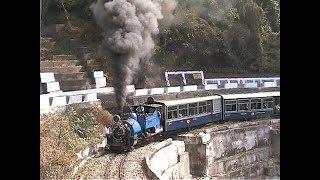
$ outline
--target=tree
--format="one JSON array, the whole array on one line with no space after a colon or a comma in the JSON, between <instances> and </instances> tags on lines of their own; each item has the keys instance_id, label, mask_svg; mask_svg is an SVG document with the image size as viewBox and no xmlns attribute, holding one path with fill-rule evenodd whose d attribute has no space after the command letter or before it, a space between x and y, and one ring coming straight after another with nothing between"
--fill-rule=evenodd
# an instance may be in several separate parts
<instances>
[{"instance_id":1,"label":"tree","mask_svg":"<svg viewBox=\"0 0 320 180\"><path fill-rule=\"evenodd\" d=\"M159 69L172 70L191 70L198 69L212 71L221 68L228 68L253 72L267 73L272 72L279 72L280 60L280 11L279 6L280 0L186 0L182 1L178 1L178 5L175 10L175 18L174 23L170 26L164 26L160 27L160 34L156 37L157 41L154 51L154 62L159 65ZM96 50L102 41L101 30L95 22L89 7L94 0L43 0L43 25L48 26L57 22L62 22L68 19L71 24L80 29L78 36L83 43Z\"/></svg>"},{"instance_id":2,"label":"tree","mask_svg":"<svg viewBox=\"0 0 320 180\"><path fill-rule=\"evenodd\" d=\"M264 52L262 42L262 37L264 30L264 26L266 26L265 15L263 9L251 0L240 0L235 3L234 9L230 9L229 18L231 26L226 32L225 36L227 40L231 55L231 64L237 67L248 68L254 71L259 71L262 67L262 57Z\"/></svg>"},{"instance_id":3,"label":"tree","mask_svg":"<svg viewBox=\"0 0 320 180\"><path fill-rule=\"evenodd\" d=\"M180 65L191 68L197 68L205 66L210 66L216 63L219 63L219 58L214 58L216 57L225 56L226 50L224 46L223 38L221 33L218 28L212 27L210 25L207 21L197 16L194 13L190 12L186 13L186 17L187 21L183 21L182 23L173 26L167 31L160 36L166 36L166 42L160 41L160 45L164 50L164 56L170 52L174 52L176 55L176 59L172 61L177 61Z\"/></svg>"}]
</instances>

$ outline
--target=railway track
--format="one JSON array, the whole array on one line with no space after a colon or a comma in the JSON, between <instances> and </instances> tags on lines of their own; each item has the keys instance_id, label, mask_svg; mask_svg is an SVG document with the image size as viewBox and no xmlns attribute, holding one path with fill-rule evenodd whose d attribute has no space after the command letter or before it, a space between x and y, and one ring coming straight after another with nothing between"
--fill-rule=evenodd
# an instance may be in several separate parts
<instances>
[{"instance_id":1,"label":"railway track","mask_svg":"<svg viewBox=\"0 0 320 180\"><path fill-rule=\"evenodd\" d=\"M124 153L126 154L109 154L113 156L112 157L109 162L111 164L108 164L106 169L105 170L104 175L104 179L118 179L122 180L126 178L124 178L124 173L126 169L125 169L124 165L128 156L129 153Z\"/></svg>"},{"instance_id":2,"label":"railway track","mask_svg":"<svg viewBox=\"0 0 320 180\"><path fill-rule=\"evenodd\" d=\"M107 166L106 170L105 168L104 177L105 179L109 179L110 177L110 176L112 169L111 170L110 166ZM109 162L112 162L109 164L113 164L115 160L117 157L114 153L113 156L110 160Z\"/></svg>"},{"instance_id":3,"label":"railway track","mask_svg":"<svg viewBox=\"0 0 320 180\"><path fill-rule=\"evenodd\" d=\"M124 155L124 156L121 160L119 166L119 174L118 175L120 180L124 179L124 164L128 156L129 152Z\"/></svg>"},{"instance_id":4,"label":"railway track","mask_svg":"<svg viewBox=\"0 0 320 180\"><path fill-rule=\"evenodd\" d=\"M104 155L96 159L103 159L107 158L104 162L104 167L102 171L101 176L86 176L86 178L91 179L114 179L114 180L118 179L122 180L127 179L141 179L145 180L149 178L147 178L142 165L144 156L152 152L153 151L152 147L157 143L155 142L142 147L137 147L131 152L119 154L109 152ZM93 167L91 167L91 169L96 169Z\"/></svg>"}]
</instances>

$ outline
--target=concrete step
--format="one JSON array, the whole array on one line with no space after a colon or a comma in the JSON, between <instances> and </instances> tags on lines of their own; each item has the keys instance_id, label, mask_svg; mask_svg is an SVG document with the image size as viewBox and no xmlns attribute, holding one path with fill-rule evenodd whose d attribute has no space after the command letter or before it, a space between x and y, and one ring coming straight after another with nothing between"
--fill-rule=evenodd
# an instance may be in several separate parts
<instances>
[{"instance_id":1,"label":"concrete step","mask_svg":"<svg viewBox=\"0 0 320 180\"><path fill-rule=\"evenodd\" d=\"M87 84L81 85L67 86L63 85L61 86L60 84L60 89L63 91L73 91L82 90L91 89L93 88L88 82Z\"/></svg>"},{"instance_id":2,"label":"concrete step","mask_svg":"<svg viewBox=\"0 0 320 180\"><path fill-rule=\"evenodd\" d=\"M40 65L40 71L43 72L52 72L56 74L65 74L76 73L81 72L82 68L82 66L75 66L59 67L49 67L51 68L45 67L41 67Z\"/></svg>"},{"instance_id":3,"label":"concrete step","mask_svg":"<svg viewBox=\"0 0 320 180\"><path fill-rule=\"evenodd\" d=\"M102 71L105 69L103 67L99 65L94 65L96 66L91 66L91 71Z\"/></svg>"},{"instance_id":4,"label":"concrete step","mask_svg":"<svg viewBox=\"0 0 320 180\"><path fill-rule=\"evenodd\" d=\"M64 91L70 91L83 90L92 88L92 87L88 81L87 79L82 79L78 80L56 80L58 81L60 85L60 89Z\"/></svg>"},{"instance_id":5,"label":"concrete step","mask_svg":"<svg viewBox=\"0 0 320 180\"><path fill-rule=\"evenodd\" d=\"M86 78L86 73L84 72L80 72L78 73L74 73L66 74L68 73L62 74L56 74L54 75L56 79L63 80L78 80Z\"/></svg>"},{"instance_id":6,"label":"concrete step","mask_svg":"<svg viewBox=\"0 0 320 180\"><path fill-rule=\"evenodd\" d=\"M50 37L41 37L41 40L46 41L52 41L52 38Z\"/></svg>"},{"instance_id":7,"label":"concrete step","mask_svg":"<svg viewBox=\"0 0 320 180\"><path fill-rule=\"evenodd\" d=\"M81 45L83 46L79 46L75 48L76 50L80 51L85 54L90 52L90 49L88 47Z\"/></svg>"},{"instance_id":8,"label":"concrete step","mask_svg":"<svg viewBox=\"0 0 320 180\"><path fill-rule=\"evenodd\" d=\"M42 53L43 52L47 52L51 50L45 47L40 47L40 52Z\"/></svg>"},{"instance_id":9,"label":"concrete step","mask_svg":"<svg viewBox=\"0 0 320 180\"><path fill-rule=\"evenodd\" d=\"M85 60L89 60L93 58L93 53L89 52L88 52L84 54L84 58Z\"/></svg>"},{"instance_id":10,"label":"concrete step","mask_svg":"<svg viewBox=\"0 0 320 180\"><path fill-rule=\"evenodd\" d=\"M100 61L94 60L87 60L87 63L89 67L90 67L92 71L98 71L106 69L104 67L104 65L105 63L99 60Z\"/></svg>"},{"instance_id":11,"label":"concrete step","mask_svg":"<svg viewBox=\"0 0 320 180\"><path fill-rule=\"evenodd\" d=\"M89 66L98 65L102 65L106 63L102 60L98 60L90 59L88 60L86 60L86 61Z\"/></svg>"},{"instance_id":12,"label":"concrete step","mask_svg":"<svg viewBox=\"0 0 320 180\"><path fill-rule=\"evenodd\" d=\"M82 46L78 47L80 46L74 48L74 53L76 56L87 60L87 59L91 59L92 57L92 53L90 53L90 49L89 48L84 46Z\"/></svg>"},{"instance_id":13,"label":"concrete step","mask_svg":"<svg viewBox=\"0 0 320 180\"><path fill-rule=\"evenodd\" d=\"M40 38L40 47L46 48L47 49L51 49L55 44L55 42L51 40L53 39L51 38L45 37L47 38Z\"/></svg>"},{"instance_id":14,"label":"concrete step","mask_svg":"<svg viewBox=\"0 0 320 180\"><path fill-rule=\"evenodd\" d=\"M77 79L67 80L62 80L56 79L56 81L58 81L61 87L62 86L75 86L86 85L88 83L87 79L81 79L75 80Z\"/></svg>"},{"instance_id":15,"label":"concrete step","mask_svg":"<svg viewBox=\"0 0 320 180\"><path fill-rule=\"evenodd\" d=\"M53 55L53 60L56 61L71 60L77 60L76 56L74 55Z\"/></svg>"},{"instance_id":16,"label":"concrete step","mask_svg":"<svg viewBox=\"0 0 320 180\"><path fill-rule=\"evenodd\" d=\"M49 59L47 60L52 59L52 55L53 57L51 50L46 48L40 48L40 59L44 60L45 59Z\"/></svg>"},{"instance_id":17,"label":"concrete step","mask_svg":"<svg viewBox=\"0 0 320 180\"><path fill-rule=\"evenodd\" d=\"M42 68L49 67L47 68L52 67L60 67L75 66L79 65L81 63L77 60L70 60L66 61L41 61L40 63L40 67L44 67Z\"/></svg>"}]
</instances>

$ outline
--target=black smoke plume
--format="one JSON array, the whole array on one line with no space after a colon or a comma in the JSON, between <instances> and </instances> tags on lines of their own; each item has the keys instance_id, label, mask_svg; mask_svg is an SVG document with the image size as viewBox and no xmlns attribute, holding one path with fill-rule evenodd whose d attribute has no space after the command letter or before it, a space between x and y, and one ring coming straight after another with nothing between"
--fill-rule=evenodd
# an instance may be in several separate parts
<instances>
[{"instance_id":1,"label":"black smoke plume","mask_svg":"<svg viewBox=\"0 0 320 180\"><path fill-rule=\"evenodd\" d=\"M139 70L140 63L148 61L151 57L153 52L154 44L153 38L159 33L159 24L158 20L161 20L167 24L173 19L172 13L177 4L175 0L114 0L110 1L102 0L98 0L97 2L92 4L90 8L93 12L97 22L104 32L104 40L102 46L106 55L111 61L113 72L111 72L113 77L113 86L115 90L116 99L119 112L121 114L124 106L126 95L126 86L132 82L133 75ZM168 17L168 21L165 21L164 16Z\"/></svg>"}]
</instances>

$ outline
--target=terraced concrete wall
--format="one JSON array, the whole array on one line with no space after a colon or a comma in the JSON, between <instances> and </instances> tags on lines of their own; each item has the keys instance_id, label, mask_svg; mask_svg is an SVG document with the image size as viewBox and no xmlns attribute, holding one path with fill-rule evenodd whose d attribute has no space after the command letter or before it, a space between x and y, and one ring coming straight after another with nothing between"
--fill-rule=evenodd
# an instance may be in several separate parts
<instances>
[{"instance_id":1,"label":"terraced concrete wall","mask_svg":"<svg viewBox=\"0 0 320 180\"><path fill-rule=\"evenodd\" d=\"M153 154L145 157L145 166L147 173L148 177L152 179L187 179L191 177L190 173L189 164L189 156L188 152L185 152L185 145L183 141L172 141L172 139L167 140L160 143L154 148L156 149Z\"/></svg>"},{"instance_id":2,"label":"terraced concrete wall","mask_svg":"<svg viewBox=\"0 0 320 180\"><path fill-rule=\"evenodd\" d=\"M274 173L265 174L268 169L268 162L272 155L279 156L279 138L280 132L279 128L276 135L273 127L280 123L280 120L264 120L262 121L250 122L231 124L233 125L224 125L209 129L204 130L206 131L198 134L186 134L179 137L179 139L184 141L186 145L186 151L189 152L190 160L190 171L193 176L204 177L218 177L222 178L239 177L247 177L274 176L280 175L277 169L270 169Z\"/></svg>"}]
</instances>

